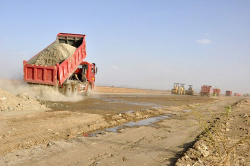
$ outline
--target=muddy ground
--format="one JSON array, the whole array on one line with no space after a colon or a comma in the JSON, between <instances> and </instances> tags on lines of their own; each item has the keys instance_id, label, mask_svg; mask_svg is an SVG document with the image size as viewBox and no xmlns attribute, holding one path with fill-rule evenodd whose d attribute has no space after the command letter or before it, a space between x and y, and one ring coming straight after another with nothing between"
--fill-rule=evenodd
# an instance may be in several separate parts
<instances>
[{"instance_id":1,"label":"muddy ground","mask_svg":"<svg viewBox=\"0 0 250 166\"><path fill-rule=\"evenodd\" d=\"M82 101L74 102L62 102L40 101L43 104L50 108L50 110L35 113L11 114L13 116L2 114L0 118L0 165L108 165L174 165L177 160L182 157L185 151L192 146L195 141L197 136L204 130L197 119L194 113L198 111L206 121L211 121L217 116L225 111L224 106L233 105L243 99L239 97L222 97L211 98L196 96L184 96L172 95L163 91L139 93L134 91L134 93L126 93L125 89L109 92L106 87L105 91L93 92L91 96L85 97ZM245 112L247 114L250 109L246 109Z\"/></svg>"}]
</instances>

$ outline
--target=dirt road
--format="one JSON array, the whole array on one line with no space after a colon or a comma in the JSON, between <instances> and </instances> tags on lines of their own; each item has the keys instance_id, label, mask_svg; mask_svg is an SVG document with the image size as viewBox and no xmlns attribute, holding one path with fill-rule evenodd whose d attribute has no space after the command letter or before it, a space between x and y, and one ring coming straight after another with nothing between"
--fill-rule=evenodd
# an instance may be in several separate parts
<instances>
[{"instance_id":1,"label":"dirt road","mask_svg":"<svg viewBox=\"0 0 250 166\"><path fill-rule=\"evenodd\" d=\"M48 165L54 163L51 165L170 165L174 163L183 152L195 139L197 135L201 133L201 129L196 120L191 110L196 109L208 119L210 114L208 109L215 114L224 110L224 106L232 104L240 100L240 98L227 98L223 97L215 98L202 98L198 96L180 96L165 94L114 94L94 94L81 101L73 103L68 102L45 102L52 110L43 112L26 114L15 116L1 116L0 145L0 165Z\"/></svg>"}]
</instances>

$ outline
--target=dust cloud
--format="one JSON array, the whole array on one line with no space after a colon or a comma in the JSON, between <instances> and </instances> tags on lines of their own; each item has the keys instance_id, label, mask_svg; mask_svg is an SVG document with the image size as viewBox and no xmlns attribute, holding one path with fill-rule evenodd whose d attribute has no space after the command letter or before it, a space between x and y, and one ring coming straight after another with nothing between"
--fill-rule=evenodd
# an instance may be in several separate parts
<instances>
[{"instance_id":1,"label":"dust cloud","mask_svg":"<svg viewBox=\"0 0 250 166\"><path fill-rule=\"evenodd\" d=\"M0 88L15 95L23 95L28 96L35 99L39 99L49 101L54 101L71 102L75 102L80 101L84 99L84 96L76 95L78 96L70 96L68 97L62 94L55 89L51 86L41 85L32 85L32 86L20 80L16 80L0 79Z\"/></svg>"}]
</instances>

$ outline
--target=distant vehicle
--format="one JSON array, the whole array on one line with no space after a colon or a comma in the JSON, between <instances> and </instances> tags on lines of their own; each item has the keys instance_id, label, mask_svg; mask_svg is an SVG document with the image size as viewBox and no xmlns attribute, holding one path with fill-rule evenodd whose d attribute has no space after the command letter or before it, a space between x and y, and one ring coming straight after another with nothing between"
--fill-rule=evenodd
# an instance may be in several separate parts
<instances>
[{"instance_id":1,"label":"distant vehicle","mask_svg":"<svg viewBox=\"0 0 250 166\"><path fill-rule=\"evenodd\" d=\"M206 85L205 85L201 86L200 96L201 95L202 96L206 96L210 97L211 96L212 86Z\"/></svg>"},{"instance_id":2,"label":"distant vehicle","mask_svg":"<svg viewBox=\"0 0 250 166\"><path fill-rule=\"evenodd\" d=\"M213 91L213 96L219 96L221 91L220 89L216 88L214 88Z\"/></svg>"},{"instance_id":3,"label":"distant vehicle","mask_svg":"<svg viewBox=\"0 0 250 166\"><path fill-rule=\"evenodd\" d=\"M90 90L94 88L95 76L97 72L97 68L95 63L91 63L84 61L86 54L86 48L85 35L77 34L59 33L55 41L33 57L28 61L23 61L23 69L24 73L23 78L25 82L32 84L40 84L44 85L53 86L57 89L62 93L68 96L73 95L80 93L86 93L87 94ZM57 44L61 44L62 43L68 44L77 48L76 49L75 52L60 63L61 64L57 63L55 66L37 65L35 63L39 56L44 52L52 48Z\"/></svg>"},{"instance_id":4,"label":"distant vehicle","mask_svg":"<svg viewBox=\"0 0 250 166\"><path fill-rule=\"evenodd\" d=\"M241 93L234 93L234 96L241 96Z\"/></svg>"},{"instance_id":5,"label":"distant vehicle","mask_svg":"<svg viewBox=\"0 0 250 166\"><path fill-rule=\"evenodd\" d=\"M248 94L244 94L241 96L248 97L250 96L250 94L246 93Z\"/></svg>"},{"instance_id":6,"label":"distant vehicle","mask_svg":"<svg viewBox=\"0 0 250 166\"><path fill-rule=\"evenodd\" d=\"M185 94L188 95L194 95L193 85L187 85L190 87L186 90Z\"/></svg>"},{"instance_id":7,"label":"distant vehicle","mask_svg":"<svg viewBox=\"0 0 250 166\"><path fill-rule=\"evenodd\" d=\"M184 85L186 84L178 83L174 83L174 86L172 90L171 89L171 94L185 95L185 89Z\"/></svg>"},{"instance_id":8,"label":"distant vehicle","mask_svg":"<svg viewBox=\"0 0 250 166\"><path fill-rule=\"evenodd\" d=\"M232 96L232 91L226 91L226 96Z\"/></svg>"}]
</instances>

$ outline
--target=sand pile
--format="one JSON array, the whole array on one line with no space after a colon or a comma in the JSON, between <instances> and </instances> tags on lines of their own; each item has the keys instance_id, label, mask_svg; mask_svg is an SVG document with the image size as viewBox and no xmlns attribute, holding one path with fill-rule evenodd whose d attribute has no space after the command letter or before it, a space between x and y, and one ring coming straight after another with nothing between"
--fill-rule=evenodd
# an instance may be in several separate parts
<instances>
[{"instance_id":1,"label":"sand pile","mask_svg":"<svg viewBox=\"0 0 250 166\"><path fill-rule=\"evenodd\" d=\"M66 58L74 53L76 49L76 47L74 47L68 44L60 43L62 44L55 44L54 47L51 48L41 53L35 63L37 65L42 65L53 66L59 63L59 64L65 60Z\"/></svg>"},{"instance_id":2,"label":"sand pile","mask_svg":"<svg viewBox=\"0 0 250 166\"><path fill-rule=\"evenodd\" d=\"M47 110L46 106L42 105L37 101L23 94L14 95L8 92L3 90L0 87L0 112L4 111L5 112L14 111L18 111L43 110Z\"/></svg>"}]
</instances>

